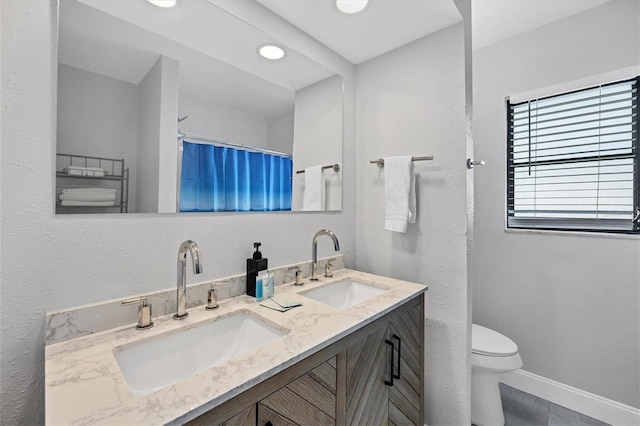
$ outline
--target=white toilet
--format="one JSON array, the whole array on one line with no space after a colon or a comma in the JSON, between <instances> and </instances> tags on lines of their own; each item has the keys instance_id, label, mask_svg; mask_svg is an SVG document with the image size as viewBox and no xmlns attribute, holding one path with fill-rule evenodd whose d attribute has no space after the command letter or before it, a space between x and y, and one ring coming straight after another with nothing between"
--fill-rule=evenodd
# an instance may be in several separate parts
<instances>
[{"instance_id":1,"label":"white toilet","mask_svg":"<svg viewBox=\"0 0 640 426\"><path fill-rule=\"evenodd\" d=\"M493 330L473 323L472 328L472 348L471 361L472 367L471 390L471 423L480 426L504 426L504 417L499 390L497 374L512 371L522 367L523 363L518 351L517 345L507 337Z\"/></svg>"}]
</instances>

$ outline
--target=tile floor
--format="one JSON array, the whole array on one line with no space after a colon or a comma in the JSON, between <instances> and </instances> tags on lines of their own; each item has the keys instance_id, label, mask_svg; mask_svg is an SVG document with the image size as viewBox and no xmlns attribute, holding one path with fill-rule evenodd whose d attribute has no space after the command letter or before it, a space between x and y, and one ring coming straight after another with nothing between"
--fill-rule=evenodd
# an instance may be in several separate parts
<instances>
[{"instance_id":1,"label":"tile floor","mask_svg":"<svg viewBox=\"0 0 640 426\"><path fill-rule=\"evenodd\" d=\"M537 397L500 383L500 389L502 402L505 418L505 426L607 426L607 424L577 412L573 411Z\"/></svg>"}]
</instances>

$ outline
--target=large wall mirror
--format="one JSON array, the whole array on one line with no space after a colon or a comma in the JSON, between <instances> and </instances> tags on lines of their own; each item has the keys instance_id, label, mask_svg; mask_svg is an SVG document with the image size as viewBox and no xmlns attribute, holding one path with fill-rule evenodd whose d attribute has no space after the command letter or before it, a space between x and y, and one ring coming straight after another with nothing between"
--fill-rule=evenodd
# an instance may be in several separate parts
<instances>
[{"instance_id":1,"label":"large wall mirror","mask_svg":"<svg viewBox=\"0 0 640 426\"><path fill-rule=\"evenodd\" d=\"M342 77L205 0L181 1L176 8L162 9L144 1L60 0L59 31L56 170L56 214L209 212L213 211L340 210L342 205L342 146L343 86ZM283 47L286 55L280 60L271 60L258 56L258 48L269 43Z\"/></svg>"}]
</instances>

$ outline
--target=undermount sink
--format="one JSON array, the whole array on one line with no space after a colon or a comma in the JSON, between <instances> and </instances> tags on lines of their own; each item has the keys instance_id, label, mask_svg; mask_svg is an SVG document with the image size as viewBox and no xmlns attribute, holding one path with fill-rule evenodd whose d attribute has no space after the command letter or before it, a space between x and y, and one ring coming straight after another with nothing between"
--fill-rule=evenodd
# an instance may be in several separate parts
<instances>
[{"instance_id":1,"label":"undermount sink","mask_svg":"<svg viewBox=\"0 0 640 426\"><path fill-rule=\"evenodd\" d=\"M299 294L303 296L339 309L347 309L386 292L388 290L367 284L348 278L346 279L301 292Z\"/></svg>"},{"instance_id":2,"label":"undermount sink","mask_svg":"<svg viewBox=\"0 0 640 426\"><path fill-rule=\"evenodd\" d=\"M221 364L241 355L252 351L287 334L288 330L272 325L255 313L244 309L213 320L205 321L176 330L170 331L142 340L116 347L113 352L128 385L135 395L145 395L199 373L211 367Z\"/></svg>"}]
</instances>

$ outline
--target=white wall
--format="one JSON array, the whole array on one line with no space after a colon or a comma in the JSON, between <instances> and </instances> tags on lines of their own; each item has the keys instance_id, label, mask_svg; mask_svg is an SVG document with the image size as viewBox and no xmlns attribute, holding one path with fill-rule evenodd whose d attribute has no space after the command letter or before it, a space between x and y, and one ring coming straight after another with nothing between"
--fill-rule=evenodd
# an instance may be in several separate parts
<instances>
[{"instance_id":1,"label":"white wall","mask_svg":"<svg viewBox=\"0 0 640 426\"><path fill-rule=\"evenodd\" d=\"M58 153L125 159L125 167L130 168L129 197L129 211L135 211L135 179L137 143L138 91L137 85L65 65L59 63L58 68L57 131L57 149Z\"/></svg>"},{"instance_id":2,"label":"white wall","mask_svg":"<svg viewBox=\"0 0 640 426\"><path fill-rule=\"evenodd\" d=\"M267 148L279 152L292 154L293 150L294 128L294 111L292 110L291 112L272 119L268 121L268 127Z\"/></svg>"},{"instance_id":3,"label":"white wall","mask_svg":"<svg viewBox=\"0 0 640 426\"><path fill-rule=\"evenodd\" d=\"M640 241L638 237L620 238L608 236L549 233L505 232L505 178L506 150L505 97L631 66L640 64L640 3L636 0L614 0L601 6L474 52L474 135L476 156L486 161L488 166L475 170L475 216L474 229L475 263L473 271L474 291L474 322L490 327L512 338L518 344L526 371L635 407L640 404L640 316Z\"/></svg>"},{"instance_id":4,"label":"white wall","mask_svg":"<svg viewBox=\"0 0 640 426\"><path fill-rule=\"evenodd\" d=\"M179 81L179 72L180 62L162 55L160 100L159 133L158 141L159 149L158 199L157 212L162 213L174 213L178 211L177 196L177 187L179 182L177 155L178 151L177 138L178 99Z\"/></svg>"},{"instance_id":5,"label":"white wall","mask_svg":"<svg viewBox=\"0 0 640 426\"><path fill-rule=\"evenodd\" d=\"M357 217L356 232L358 269L384 275L429 284L429 290L426 295L426 354L425 399L426 423L432 425L469 425L468 402L467 263L466 169L465 165L466 137L465 104L464 33L461 23L357 66L356 70L357 126ZM414 163L418 203L417 224L409 224L406 234L384 231L384 171L368 161L395 155L434 155L434 161Z\"/></svg>"},{"instance_id":6,"label":"white wall","mask_svg":"<svg viewBox=\"0 0 640 426\"><path fill-rule=\"evenodd\" d=\"M171 213L177 211L177 151L178 83L179 62L161 55L139 84L137 166L136 213Z\"/></svg>"},{"instance_id":7,"label":"white wall","mask_svg":"<svg viewBox=\"0 0 640 426\"><path fill-rule=\"evenodd\" d=\"M243 272L254 241L261 241L264 254L274 266L310 260L312 235L320 228L329 228L337 233L348 265L355 266L355 202L344 202L342 211L333 213L163 214L55 216L53 212L55 119L57 67L55 46L56 22L56 3L45 1L1 1L1 98L0 221L1 225L0 346L0 416L2 424L42 424L44 420L44 320L47 311L123 297L175 286L176 251L183 240L193 238L201 248L204 264L203 281ZM234 2L243 18L325 66L336 70L345 77L344 181L345 200L355 200L354 70L352 66L320 44L268 13L256 3ZM334 250L328 242L320 243L319 256L327 256ZM191 283L195 280L189 273L187 279Z\"/></svg>"},{"instance_id":8,"label":"white wall","mask_svg":"<svg viewBox=\"0 0 640 426\"><path fill-rule=\"evenodd\" d=\"M293 164L292 211L301 210L304 191L304 183L305 175L295 172L313 166L337 164L342 165L342 135L340 130L342 126L343 116L343 91L342 76L336 75L299 90L295 94L294 140L293 149ZM339 210L342 202L342 183L340 171L336 172L332 169L325 169L323 173L325 180L325 210Z\"/></svg>"},{"instance_id":9,"label":"white wall","mask_svg":"<svg viewBox=\"0 0 640 426\"><path fill-rule=\"evenodd\" d=\"M136 192L136 213L152 213L158 211L160 149L159 151L160 129L161 103L162 57L158 59L139 84L138 125L137 165L136 176L137 185Z\"/></svg>"},{"instance_id":10,"label":"white wall","mask_svg":"<svg viewBox=\"0 0 640 426\"><path fill-rule=\"evenodd\" d=\"M181 94L179 94L179 117L189 116L186 120L179 123L178 128L187 135L219 140L233 143L266 148L268 144L268 123L265 118L255 115L235 110Z\"/></svg>"}]
</instances>

